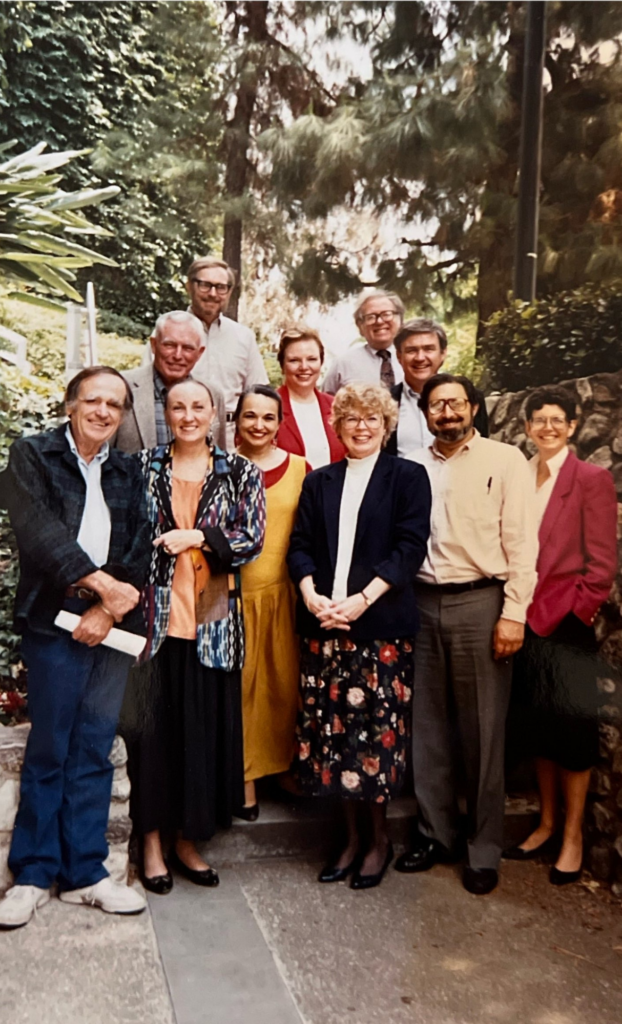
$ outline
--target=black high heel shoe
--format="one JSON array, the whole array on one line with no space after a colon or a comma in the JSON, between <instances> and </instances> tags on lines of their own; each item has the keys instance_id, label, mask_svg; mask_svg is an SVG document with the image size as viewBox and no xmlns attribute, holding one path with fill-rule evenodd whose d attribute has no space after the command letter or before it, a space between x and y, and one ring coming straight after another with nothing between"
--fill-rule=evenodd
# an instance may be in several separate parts
<instances>
[{"instance_id":1,"label":"black high heel shoe","mask_svg":"<svg viewBox=\"0 0 622 1024\"><path fill-rule=\"evenodd\" d=\"M357 863L360 863L360 855L356 854L350 864L342 868L337 867L332 864L327 864L321 871L318 876L318 881L322 883L335 883L345 880L349 874L356 870Z\"/></svg>"},{"instance_id":2,"label":"black high heel shoe","mask_svg":"<svg viewBox=\"0 0 622 1024\"><path fill-rule=\"evenodd\" d=\"M203 870L197 870L189 868L179 857L175 850L171 852L171 861L176 871L195 884L208 887L215 887L219 885L219 877L217 872L211 867L207 867Z\"/></svg>"},{"instance_id":3,"label":"black high heel shoe","mask_svg":"<svg viewBox=\"0 0 622 1024\"><path fill-rule=\"evenodd\" d=\"M257 820L259 816L259 807L258 803L253 804L253 805L241 807L234 815L235 817L248 822L253 822Z\"/></svg>"},{"instance_id":4,"label":"black high heel shoe","mask_svg":"<svg viewBox=\"0 0 622 1024\"><path fill-rule=\"evenodd\" d=\"M144 871L144 867L140 869L140 877L143 887L150 892L159 895L165 895L171 892L173 885L173 879L169 869L165 874L154 876L147 876Z\"/></svg>"},{"instance_id":5,"label":"black high heel shoe","mask_svg":"<svg viewBox=\"0 0 622 1024\"><path fill-rule=\"evenodd\" d=\"M532 860L540 856L551 855L558 852L560 843L560 839L558 833L553 833L551 836L537 847L530 850L523 850L520 845L515 845L503 851L502 856L503 859L522 861Z\"/></svg>"},{"instance_id":6,"label":"black high heel shoe","mask_svg":"<svg viewBox=\"0 0 622 1024\"><path fill-rule=\"evenodd\" d=\"M389 842L386 856L382 867L377 873L370 875L363 875L357 870L353 876L350 885L350 889L359 890L367 889L378 886L381 882L387 869L393 858L394 854L393 845Z\"/></svg>"}]
</instances>

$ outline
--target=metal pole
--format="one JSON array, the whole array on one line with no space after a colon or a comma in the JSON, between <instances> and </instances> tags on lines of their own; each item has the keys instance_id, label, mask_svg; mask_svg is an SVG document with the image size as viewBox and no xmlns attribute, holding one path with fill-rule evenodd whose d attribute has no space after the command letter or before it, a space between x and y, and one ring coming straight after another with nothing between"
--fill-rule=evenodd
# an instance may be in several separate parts
<instances>
[{"instance_id":1,"label":"metal pole","mask_svg":"<svg viewBox=\"0 0 622 1024\"><path fill-rule=\"evenodd\" d=\"M530 302L534 301L536 292L537 256L542 137L543 76L545 41L546 4L538 0L531 0L527 6L527 17L519 165L519 192L517 212L514 288L515 298Z\"/></svg>"}]
</instances>

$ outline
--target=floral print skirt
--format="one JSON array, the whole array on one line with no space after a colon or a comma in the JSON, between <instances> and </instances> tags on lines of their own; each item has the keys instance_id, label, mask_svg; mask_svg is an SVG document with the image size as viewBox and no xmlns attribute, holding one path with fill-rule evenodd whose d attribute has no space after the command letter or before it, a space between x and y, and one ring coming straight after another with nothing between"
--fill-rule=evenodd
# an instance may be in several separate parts
<instances>
[{"instance_id":1,"label":"floral print skirt","mask_svg":"<svg viewBox=\"0 0 622 1024\"><path fill-rule=\"evenodd\" d=\"M405 772L414 668L413 640L403 638L391 641L354 641L345 638L327 640L301 639L301 689L302 705L297 724L297 767L301 786L306 792L322 796L332 795L382 803L399 794Z\"/></svg>"}]
</instances>

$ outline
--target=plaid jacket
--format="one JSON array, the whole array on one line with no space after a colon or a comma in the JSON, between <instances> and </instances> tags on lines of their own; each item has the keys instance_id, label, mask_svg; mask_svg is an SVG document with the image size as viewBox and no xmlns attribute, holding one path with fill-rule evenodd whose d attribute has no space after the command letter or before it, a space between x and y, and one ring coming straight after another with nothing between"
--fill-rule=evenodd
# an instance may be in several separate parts
<instances>
[{"instance_id":1,"label":"plaid jacket","mask_svg":"<svg viewBox=\"0 0 622 1024\"><path fill-rule=\"evenodd\" d=\"M20 573L15 605L16 629L21 630L25 624L38 631L54 632L53 620L62 606L65 588L98 569L77 542L86 496L86 484L65 436L66 428L64 424L57 428L17 440L11 446L8 466L2 477L2 494L18 544ZM111 533L108 560L101 570L142 590L149 562L149 531L141 474L131 457L111 448L108 459L102 465L101 485L111 516ZM141 628L142 620L138 610L125 618L124 625L131 629Z\"/></svg>"},{"instance_id":2,"label":"plaid jacket","mask_svg":"<svg viewBox=\"0 0 622 1024\"><path fill-rule=\"evenodd\" d=\"M201 606L197 605L197 656L205 667L230 671L241 669L244 661L244 638L239 567L257 558L262 549L265 531L265 491L262 471L247 459L225 453L215 445L212 449L213 471L205 477L194 528L202 530L210 550L204 552L210 569L210 578ZM159 547L153 547L148 582L143 593L143 611L147 625L147 646L141 660L153 657L167 636L175 558ZM146 485L148 512L153 539L176 527L172 510L171 445L143 451L134 456L141 466Z\"/></svg>"}]
</instances>

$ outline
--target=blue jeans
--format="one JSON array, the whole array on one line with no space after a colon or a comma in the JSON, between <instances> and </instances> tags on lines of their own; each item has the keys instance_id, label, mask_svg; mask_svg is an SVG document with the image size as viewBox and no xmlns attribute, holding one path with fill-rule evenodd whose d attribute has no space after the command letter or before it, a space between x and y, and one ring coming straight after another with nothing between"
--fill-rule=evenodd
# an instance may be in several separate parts
<instances>
[{"instance_id":1,"label":"blue jeans","mask_svg":"<svg viewBox=\"0 0 622 1024\"><path fill-rule=\"evenodd\" d=\"M101 645L91 648L72 639L69 633L50 635L26 631L22 639L22 654L28 669L28 696L31 727L22 770L20 800L8 863L17 883L47 888L57 879L61 890L71 890L96 883L108 874L102 863L109 852L105 836L108 820L113 771L109 758L132 658Z\"/></svg>"}]
</instances>

